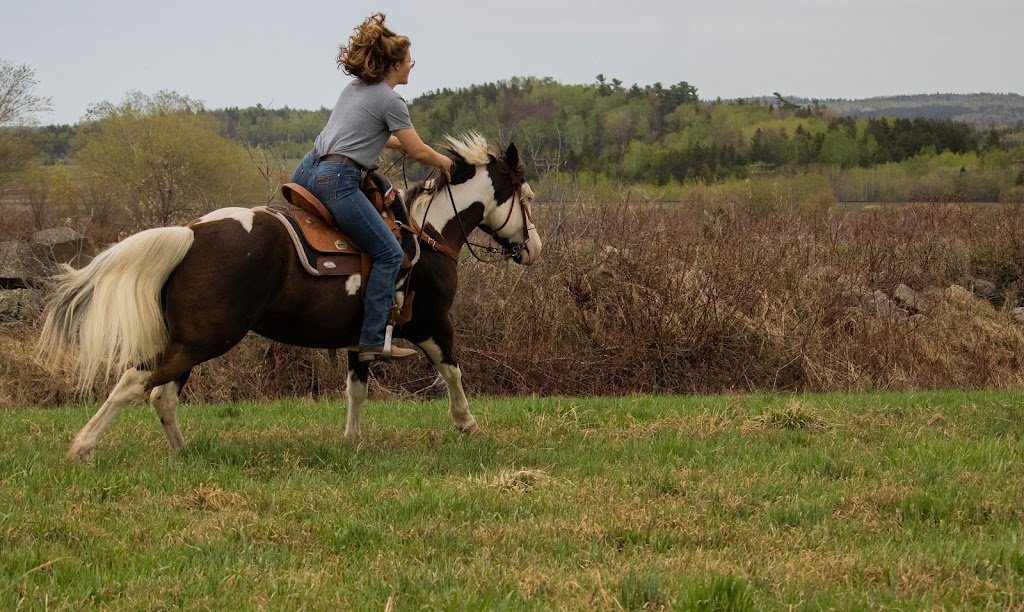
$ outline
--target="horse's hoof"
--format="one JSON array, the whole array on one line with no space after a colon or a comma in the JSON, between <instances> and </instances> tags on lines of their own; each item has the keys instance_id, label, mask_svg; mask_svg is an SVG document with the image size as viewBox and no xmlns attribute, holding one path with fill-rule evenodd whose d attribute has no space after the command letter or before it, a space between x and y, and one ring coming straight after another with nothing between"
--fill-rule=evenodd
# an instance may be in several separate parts
<instances>
[{"instance_id":1,"label":"horse's hoof","mask_svg":"<svg viewBox=\"0 0 1024 612\"><path fill-rule=\"evenodd\" d=\"M72 445L67 454L67 458L71 460L88 461L92 459L94 453L94 449L87 449L80 446L77 443Z\"/></svg>"},{"instance_id":2,"label":"horse's hoof","mask_svg":"<svg viewBox=\"0 0 1024 612\"><path fill-rule=\"evenodd\" d=\"M467 434L475 433L479 431L479 426L475 420L472 420L467 423L463 424L457 424L456 426L460 433Z\"/></svg>"}]
</instances>

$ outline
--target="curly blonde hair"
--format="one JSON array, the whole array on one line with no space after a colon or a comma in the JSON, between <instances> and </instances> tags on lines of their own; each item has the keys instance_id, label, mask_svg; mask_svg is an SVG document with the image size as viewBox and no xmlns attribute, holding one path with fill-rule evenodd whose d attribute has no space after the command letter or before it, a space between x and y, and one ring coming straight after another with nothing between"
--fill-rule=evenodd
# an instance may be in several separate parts
<instances>
[{"instance_id":1,"label":"curly blonde hair","mask_svg":"<svg viewBox=\"0 0 1024 612\"><path fill-rule=\"evenodd\" d=\"M358 78L368 84L381 82L390 67L403 61L411 43L408 37L397 34L384 25L386 17L384 13L376 12L356 27L346 46L341 47L336 63L348 74Z\"/></svg>"}]
</instances>

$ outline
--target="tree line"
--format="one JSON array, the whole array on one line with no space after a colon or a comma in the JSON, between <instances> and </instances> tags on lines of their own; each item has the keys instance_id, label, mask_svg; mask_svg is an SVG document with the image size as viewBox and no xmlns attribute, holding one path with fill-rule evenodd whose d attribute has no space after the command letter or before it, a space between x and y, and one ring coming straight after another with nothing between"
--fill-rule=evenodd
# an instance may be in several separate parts
<instances>
[{"instance_id":1,"label":"tree line","mask_svg":"<svg viewBox=\"0 0 1024 612\"><path fill-rule=\"evenodd\" d=\"M670 85L625 86L619 79L598 75L591 84L562 84L550 78L527 77L425 93L410 103L413 120L425 141L439 143L444 135L478 131L495 142L514 140L524 153L534 177L587 175L626 184L668 185L741 179L756 175L832 167L844 169L866 168L945 153L982 155L1024 146L1024 128L980 128L961 122L920 118L856 118L840 115L818 101L796 104L777 94L775 100L700 100L697 87L685 81ZM39 126L12 120L0 125L0 196L6 187L18 182L41 212L49 200L78 201L96 217L108 216L111 204L164 224L200 210L210 201L271 199L280 180L310 147L327 120L330 110L253 107L207 110L201 102L170 91L149 95L131 91L120 104L104 102L93 105L80 124ZM31 96L32 72L20 67L22 107L8 104L7 108L45 108L50 101ZM1021 153L1005 153L1003 163L1024 157Z\"/></svg>"},{"instance_id":2,"label":"tree line","mask_svg":"<svg viewBox=\"0 0 1024 612\"><path fill-rule=\"evenodd\" d=\"M1006 130L982 130L965 123L928 118L855 118L838 115L819 103L796 105L779 98L778 103L731 101L700 101L696 87L684 81L665 88L662 84L625 87L621 81L598 75L595 84L566 85L549 78L518 78L462 88L432 91L413 100L410 107L416 126L427 141L438 142L445 135L475 130L497 140L514 140L525 148L537 171L590 172L621 180L661 184L671 181L741 177L752 171L819 164L866 167L905 160L926 151L979 152L1002 147ZM208 110L221 136L250 147L261 147L284 159L296 159L309 149L331 111L256 107ZM83 126L47 126L36 128L28 140L45 164L74 158L74 136Z\"/></svg>"},{"instance_id":3,"label":"tree line","mask_svg":"<svg viewBox=\"0 0 1024 612\"><path fill-rule=\"evenodd\" d=\"M970 125L949 120L889 118L856 119L839 115L819 103L798 106L779 97L778 104L742 101L700 101L696 88L685 82L673 86L621 87L616 79L610 86L600 74L595 85L563 85L548 79L517 79L454 91L444 90L417 98L413 106L418 128L433 137L451 129L482 129L523 142L539 170L554 169L572 173L586 171L627 181L661 184L676 181L742 178L751 172L816 165L863 167L906 160L922 153L949 151L955 153L980 152L1004 146L1003 137L1008 130L980 130Z\"/></svg>"}]
</instances>

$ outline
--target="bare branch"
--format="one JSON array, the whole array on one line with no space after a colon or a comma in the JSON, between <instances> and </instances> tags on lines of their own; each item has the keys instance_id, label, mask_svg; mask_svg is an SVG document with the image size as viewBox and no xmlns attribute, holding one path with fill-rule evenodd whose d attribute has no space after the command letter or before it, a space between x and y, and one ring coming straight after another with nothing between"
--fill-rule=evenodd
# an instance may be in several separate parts
<instances>
[{"instance_id":1,"label":"bare branch","mask_svg":"<svg viewBox=\"0 0 1024 612\"><path fill-rule=\"evenodd\" d=\"M0 126L17 124L30 121L28 116L34 113L52 111L51 98L34 95L32 91L37 82L35 78L35 70L25 65L16 65L4 59L0 59Z\"/></svg>"}]
</instances>

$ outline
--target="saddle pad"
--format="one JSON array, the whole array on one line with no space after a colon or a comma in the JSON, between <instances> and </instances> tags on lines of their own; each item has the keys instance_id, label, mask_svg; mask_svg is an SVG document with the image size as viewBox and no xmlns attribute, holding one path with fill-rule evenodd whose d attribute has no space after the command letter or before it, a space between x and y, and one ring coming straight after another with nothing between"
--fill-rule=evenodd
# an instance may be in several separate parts
<instances>
[{"instance_id":1,"label":"saddle pad","mask_svg":"<svg viewBox=\"0 0 1024 612\"><path fill-rule=\"evenodd\" d=\"M300 261L306 271L315 276L333 276L359 274L363 272L363 257L369 256L335 227L328 227L326 223L311 213L292 205L276 205L257 207L253 210L265 212L279 220L284 226L291 237ZM411 266L410 258L406 254L401 265L403 269Z\"/></svg>"},{"instance_id":2,"label":"saddle pad","mask_svg":"<svg viewBox=\"0 0 1024 612\"><path fill-rule=\"evenodd\" d=\"M330 228L320 219L300 208L290 205L273 205L255 208L273 216L283 224L291 237L300 261L307 272L316 276L326 276L360 274L362 270L362 253L355 244L335 228Z\"/></svg>"},{"instance_id":3,"label":"saddle pad","mask_svg":"<svg viewBox=\"0 0 1024 612\"><path fill-rule=\"evenodd\" d=\"M335 254L344 253L357 255L363 252L361 248L333 225L329 225L320 217L294 205L270 205L271 210L280 210L289 219L293 222L296 228L302 235L314 251L325 254Z\"/></svg>"}]
</instances>

